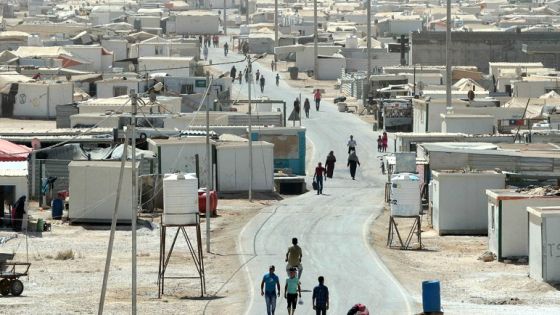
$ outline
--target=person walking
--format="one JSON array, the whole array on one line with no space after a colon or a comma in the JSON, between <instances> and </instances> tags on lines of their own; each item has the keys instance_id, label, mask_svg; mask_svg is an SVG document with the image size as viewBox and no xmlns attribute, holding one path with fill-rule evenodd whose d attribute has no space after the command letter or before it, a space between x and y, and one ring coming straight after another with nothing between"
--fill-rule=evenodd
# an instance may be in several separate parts
<instances>
[{"instance_id":1,"label":"person walking","mask_svg":"<svg viewBox=\"0 0 560 315\"><path fill-rule=\"evenodd\" d=\"M227 42L226 43L225 42L223 46L224 50L224 55L227 56L229 51L229 46Z\"/></svg>"},{"instance_id":2,"label":"person walking","mask_svg":"<svg viewBox=\"0 0 560 315\"><path fill-rule=\"evenodd\" d=\"M332 179L335 165L336 159L336 158L333 151L332 152L331 150L326 159L325 165L326 169L326 175L325 182L327 178L328 178Z\"/></svg>"},{"instance_id":3,"label":"person walking","mask_svg":"<svg viewBox=\"0 0 560 315\"><path fill-rule=\"evenodd\" d=\"M260 72L257 68L256 74L255 72L256 82L259 82L260 76Z\"/></svg>"},{"instance_id":4,"label":"person walking","mask_svg":"<svg viewBox=\"0 0 560 315\"><path fill-rule=\"evenodd\" d=\"M313 289L312 300L313 304L313 308L316 312L316 315L326 315L329 308L329 294L328 287L324 285L324 277L319 275L318 280L319 284Z\"/></svg>"},{"instance_id":5,"label":"person walking","mask_svg":"<svg viewBox=\"0 0 560 315\"><path fill-rule=\"evenodd\" d=\"M326 169L322 166L321 162L319 162L315 170L314 178L314 182L315 180L317 184L317 195L322 194L323 192L323 175L326 174Z\"/></svg>"},{"instance_id":6,"label":"person walking","mask_svg":"<svg viewBox=\"0 0 560 315\"><path fill-rule=\"evenodd\" d=\"M245 69L245 82L248 83L249 81L249 72L247 66Z\"/></svg>"},{"instance_id":7,"label":"person walking","mask_svg":"<svg viewBox=\"0 0 560 315\"><path fill-rule=\"evenodd\" d=\"M350 137L347 143L348 150L348 154L350 154L351 151L356 151L356 148L357 142L354 140L353 135L350 135Z\"/></svg>"},{"instance_id":8,"label":"person walking","mask_svg":"<svg viewBox=\"0 0 560 315\"><path fill-rule=\"evenodd\" d=\"M264 93L265 80L264 75L261 75L260 78L260 83L261 93Z\"/></svg>"},{"instance_id":9,"label":"person walking","mask_svg":"<svg viewBox=\"0 0 560 315\"><path fill-rule=\"evenodd\" d=\"M386 152L388 144L388 137L387 132L383 132L382 141L382 151L385 152Z\"/></svg>"},{"instance_id":10,"label":"person walking","mask_svg":"<svg viewBox=\"0 0 560 315\"><path fill-rule=\"evenodd\" d=\"M314 92L314 98L317 112L318 111L319 111L320 104L321 100L321 91L318 89L317 88Z\"/></svg>"},{"instance_id":11,"label":"person walking","mask_svg":"<svg viewBox=\"0 0 560 315\"><path fill-rule=\"evenodd\" d=\"M355 152L355 150L352 150L349 155L347 165L350 169L350 174L353 180L355 180L355 178L357 166L361 165L360 164L359 160Z\"/></svg>"},{"instance_id":12,"label":"person walking","mask_svg":"<svg viewBox=\"0 0 560 315\"><path fill-rule=\"evenodd\" d=\"M21 231L22 229L23 219L25 212L25 208L26 196L22 196L14 203L13 208L12 223L12 227L14 227L15 231Z\"/></svg>"},{"instance_id":13,"label":"person walking","mask_svg":"<svg viewBox=\"0 0 560 315\"><path fill-rule=\"evenodd\" d=\"M290 268L289 272L289 276L286 280L284 297L286 298L287 302L288 315L294 315L297 304L298 294L301 300L301 287L299 279L296 275L296 268Z\"/></svg>"},{"instance_id":14,"label":"person walking","mask_svg":"<svg viewBox=\"0 0 560 315\"><path fill-rule=\"evenodd\" d=\"M261 296L264 296L267 310L267 315L274 315L275 313L276 303L277 297L280 297L280 284L278 276L274 274L275 270L275 266L271 265L269 268L269 272L263 276L260 287L261 291Z\"/></svg>"},{"instance_id":15,"label":"person walking","mask_svg":"<svg viewBox=\"0 0 560 315\"><path fill-rule=\"evenodd\" d=\"M279 86L280 78L279 74L277 72L276 79L276 85Z\"/></svg>"},{"instance_id":16,"label":"person walking","mask_svg":"<svg viewBox=\"0 0 560 315\"><path fill-rule=\"evenodd\" d=\"M242 84L242 80L243 74L242 76L242 71L239 71L238 76L239 85L240 84Z\"/></svg>"},{"instance_id":17,"label":"person walking","mask_svg":"<svg viewBox=\"0 0 560 315\"><path fill-rule=\"evenodd\" d=\"M208 57L208 46L205 45L203 49L204 60L206 61Z\"/></svg>"},{"instance_id":18,"label":"person walking","mask_svg":"<svg viewBox=\"0 0 560 315\"><path fill-rule=\"evenodd\" d=\"M231 76L232 80L235 80L236 78L237 69L236 69L235 65L233 65L230 71L230 78Z\"/></svg>"},{"instance_id":19,"label":"person walking","mask_svg":"<svg viewBox=\"0 0 560 315\"><path fill-rule=\"evenodd\" d=\"M296 115L296 120L300 120L300 113L301 107L299 98L296 98L294 101L293 105L294 107L294 112Z\"/></svg>"},{"instance_id":20,"label":"person walking","mask_svg":"<svg viewBox=\"0 0 560 315\"><path fill-rule=\"evenodd\" d=\"M294 237L293 239L292 237L292 246L289 247L287 252L286 255L286 260L287 264L286 269L289 275L289 270L292 268L297 268L298 272L298 278L300 278L302 273L303 269L301 261L302 259L302 251L301 247L298 246L298 239Z\"/></svg>"},{"instance_id":21,"label":"person walking","mask_svg":"<svg viewBox=\"0 0 560 315\"><path fill-rule=\"evenodd\" d=\"M306 117L307 118L309 118L310 106L310 102L308 98L306 98L304 102L304 109Z\"/></svg>"},{"instance_id":22,"label":"person walking","mask_svg":"<svg viewBox=\"0 0 560 315\"><path fill-rule=\"evenodd\" d=\"M381 135L379 135L377 139L377 146L378 152L382 152L382 149L383 143Z\"/></svg>"},{"instance_id":23,"label":"person walking","mask_svg":"<svg viewBox=\"0 0 560 315\"><path fill-rule=\"evenodd\" d=\"M271 70L274 71L275 71L276 61L275 63L274 58L271 62Z\"/></svg>"}]
</instances>

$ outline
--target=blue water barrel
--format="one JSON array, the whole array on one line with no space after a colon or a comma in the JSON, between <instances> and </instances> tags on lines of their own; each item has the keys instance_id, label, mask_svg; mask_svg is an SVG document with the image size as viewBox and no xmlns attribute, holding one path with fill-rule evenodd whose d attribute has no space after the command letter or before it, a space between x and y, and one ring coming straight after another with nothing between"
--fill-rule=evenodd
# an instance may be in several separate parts
<instances>
[{"instance_id":1,"label":"blue water barrel","mask_svg":"<svg viewBox=\"0 0 560 315\"><path fill-rule=\"evenodd\" d=\"M440 284L439 280L430 280L428 281L422 281L422 292L423 310L425 313L432 312L441 312Z\"/></svg>"}]
</instances>

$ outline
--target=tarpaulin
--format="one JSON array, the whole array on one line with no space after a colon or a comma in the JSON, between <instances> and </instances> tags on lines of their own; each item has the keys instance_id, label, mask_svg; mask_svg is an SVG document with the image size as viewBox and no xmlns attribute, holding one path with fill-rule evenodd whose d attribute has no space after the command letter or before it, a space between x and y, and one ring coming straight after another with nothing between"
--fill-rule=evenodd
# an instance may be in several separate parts
<instances>
[{"instance_id":1,"label":"tarpaulin","mask_svg":"<svg viewBox=\"0 0 560 315\"><path fill-rule=\"evenodd\" d=\"M32 150L33 149L22 145L20 145L4 140L0 139L0 161L25 161Z\"/></svg>"}]
</instances>

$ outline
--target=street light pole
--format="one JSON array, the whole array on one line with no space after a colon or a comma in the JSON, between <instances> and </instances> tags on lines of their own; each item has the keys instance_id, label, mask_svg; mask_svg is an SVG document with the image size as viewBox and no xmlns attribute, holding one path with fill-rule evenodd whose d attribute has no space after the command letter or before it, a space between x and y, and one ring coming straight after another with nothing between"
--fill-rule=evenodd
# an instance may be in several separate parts
<instances>
[{"instance_id":1,"label":"street light pole","mask_svg":"<svg viewBox=\"0 0 560 315\"><path fill-rule=\"evenodd\" d=\"M366 2L367 8L366 7L367 21L367 68L364 93L364 102L363 100L364 105L365 105L369 96L369 94L370 82L369 82L371 75L371 0L367 0Z\"/></svg>"},{"instance_id":2,"label":"street light pole","mask_svg":"<svg viewBox=\"0 0 560 315\"><path fill-rule=\"evenodd\" d=\"M206 221L206 249L207 253L210 253L210 227L211 229L210 220L210 216L211 218L210 211L210 186L212 179L211 174L212 176L211 154L209 136L209 106L207 102L206 107L206 142L207 174L206 197L206 211L205 215ZM214 105L216 102L214 100Z\"/></svg>"},{"instance_id":3,"label":"street light pole","mask_svg":"<svg viewBox=\"0 0 560 315\"><path fill-rule=\"evenodd\" d=\"M318 32L317 11L317 0L313 0L314 2L314 53L314 78L317 79L318 65Z\"/></svg>"},{"instance_id":4,"label":"street light pole","mask_svg":"<svg viewBox=\"0 0 560 315\"><path fill-rule=\"evenodd\" d=\"M275 47L278 47L279 43L278 42L278 0L274 0L274 19L275 43ZM277 58L275 53L274 56L274 61L277 62Z\"/></svg>"},{"instance_id":5,"label":"street light pole","mask_svg":"<svg viewBox=\"0 0 560 315\"><path fill-rule=\"evenodd\" d=\"M451 0L447 0L447 7L446 36L446 54L445 52L446 58L446 104L448 114L453 110L452 106L451 87L452 82L451 57L450 53L451 43Z\"/></svg>"},{"instance_id":6,"label":"street light pole","mask_svg":"<svg viewBox=\"0 0 560 315\"><path fill-rule=\"evenodd\" d=\"M252 75L252 68L250 55L247 52L248 68L248 107L249 105L248 112L248 120L249 150L249 183L248 188L249 186L248 195L249 201L253 202L252 201L252 194L253 172L253 161L252 138L252 114L251 116L252 111L251 106L252 108L251 101L251 82L253 78Z\"/></svg>"},{"instance_id":7,"label":"street light pole","mask_svg":"<svg viewBox=\"0 0 560 315\"><path fill-rule=\"evenodd\" d=\"M132 242L132 314L137 314L137 301L136 297L137 293L137 246L136 231L137 221L137 189L136 166L136 129L135 131L137 108L138 103L137 96L134 90L131 90L131 102L132 106L131 125L131 145L132 149L131 156L132 166L131 164L132 192L132 216L131 218Z\"/></svg>"},{"instance_id":8,"label":"street light pole","mask_svg":"<svg viewBox=\"0 0 560 315\"><path fill-rule=\"evenodd\" d=\"M226 13L227 7L227 0L224 0L223 18L223 29L224 35L227 35L227 20L226 22L227 17Z\"/></svg>"}]
</instances>

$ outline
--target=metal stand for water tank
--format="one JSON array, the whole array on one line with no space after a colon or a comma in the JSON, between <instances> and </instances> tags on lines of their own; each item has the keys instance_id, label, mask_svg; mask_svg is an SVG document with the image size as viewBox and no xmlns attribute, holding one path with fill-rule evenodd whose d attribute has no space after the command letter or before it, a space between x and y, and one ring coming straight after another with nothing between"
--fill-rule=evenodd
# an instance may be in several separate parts
<instances>
[{"instance_id":1,"label":"metal stand for water tank","mask_svg":"<svg viewBox=\"0 0 560 315\"><path fill-rule=\"evenodd\" d=\"M201 237L200 220L197 213L197 224L193 225L161 225L160 240L159 267L158 278L158 299L164 294L164 289L165 279L200 279L201 293L201 298L206 294L205 277L202 243ZM166 277L165 274L167 267L175 246L179 233L182 233L196 268L198 276L170 276ZM166 233L168 227L177 227L177 230L174 236L169 252L166 252ZM196 227L196 250L194 247L186 230L189 227Z\"/></svg>"},{"instance_id":2,"label":"metal stand for water tank","mask_svg":"<svg viewBox=\"0 0 560 315\"><path fill-rule=\"evenodd\" d=\"M387 247L393 248L393 242L396 234L398 241L399 246L397 245L396 247L403 250L411 249L411 243L414 236L416 233L418 245L418 249L422 249L423 247L421 236L421 215L411 216L397 216L391 215L390 217L387 243ZM414 222L405 240L401 237L401 233L399 232L398 225L395 218L401 218L414 219Z\"/></svg>"}]
</instances>

